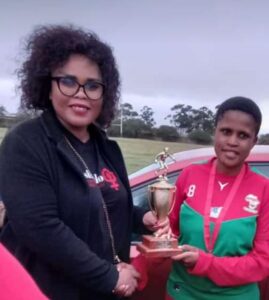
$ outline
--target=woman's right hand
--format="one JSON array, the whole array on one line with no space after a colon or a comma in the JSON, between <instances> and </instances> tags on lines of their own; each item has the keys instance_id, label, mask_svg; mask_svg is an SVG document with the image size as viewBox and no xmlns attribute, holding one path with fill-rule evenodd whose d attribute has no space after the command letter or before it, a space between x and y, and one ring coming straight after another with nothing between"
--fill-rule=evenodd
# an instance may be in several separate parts
<instances>
[{"instance_id":1,"label":"woman's right hand","mask_svg":"<svg viewBox=\"0 0 269 300\"><path fill-rule=\"evenodd\" d=\"M182 262L183 265L188 268L193 268L197 262L199 258L199 254L201 250L195 247L188 245L184 244L186 245L181 245L180 248L182 249L182 253L176 255L171 257L174 260Z\"/></svg>"},{"instance_id":2,"label":"woman's right hand","mask_svg":"<svg viewBox=\"0 0 269 300\"><path fill-rule=\"evenodd\" d=\"M117 269L119 273L119 277L116 285L113 291L116 294L120 296L127 297L131 296L134 292L136 289L138 284L138 280L140 277L140 275L132 265L125 263L122 262L117 265Z\"/></svg>"}]
</instances>

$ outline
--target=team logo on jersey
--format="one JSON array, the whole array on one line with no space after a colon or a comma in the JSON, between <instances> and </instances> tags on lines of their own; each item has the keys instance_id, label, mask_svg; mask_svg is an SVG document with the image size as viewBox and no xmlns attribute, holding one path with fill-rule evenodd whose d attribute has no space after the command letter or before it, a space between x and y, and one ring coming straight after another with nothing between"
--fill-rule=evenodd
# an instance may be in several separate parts
<instances>
[{"instance_id":1,"label":"team logo on jersey","mask_svg":"<svg viewBox=\"0 0 269 300\"><path fill-rule=\"evenodd\" d=\"M226 182L228 183L223 183L219 181L218 182L218 183L220 187L220 191L221 191L230 183Z\"/></svg>"},{"instance_id":2,"label":"team logo on jersey","mask_svg":"<svg viewBox=\"0 0 269 300\"><path fill-rule=\"evenodd\" d=\"M211 207L210 212L210 217L213 218L218 218L220 214L223 207Z\"/></svg>"},{"instance_id":3,"label":"team logo on jersey","mask_svg":"<svg viewBox=\"0 0 269 300\"><path fill-rule=\"evenodd\" d=\"M248 206L244 206L243 209L248 212L256 214L257 212L258 214L257 208L260 203L260 202L257 196L253 195L254 194L250 194L246 196L245 201L249 202L248 203Z\"/></svg>"}]
</instances>

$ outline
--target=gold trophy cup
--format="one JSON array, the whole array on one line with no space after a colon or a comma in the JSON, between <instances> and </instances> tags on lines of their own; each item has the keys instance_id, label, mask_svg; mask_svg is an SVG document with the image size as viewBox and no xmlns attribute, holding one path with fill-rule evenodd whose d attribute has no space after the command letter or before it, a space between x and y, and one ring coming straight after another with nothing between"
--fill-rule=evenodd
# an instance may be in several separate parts
<instances>
[{"instance_id":1,"label":"gold trophy cup","mask_svg":"<svg viewBox=\"0 0 269 300\"><path fill-rule=\"evenodd\" d=\"M156 183L153 184L148 187L148 198L149 204L151 211L155 214L157 218L160 223L166 220L173 207L175 201L175 197L176 187L170 184L166 176L168 169L166 162L166 160L169 156L173 161L174 159L168 152L167 146L163 151L156 155L155 162L159 164L159 168L156 172L156 175L158 175L158 179ZM169 257L177 254L181 252L178 246L178 242L176 238L172 238L166 234L158 237L153 235L143 235L142 242L137 245L137 249L146 256L153 257Z\"/></svg>"}]
</instances>

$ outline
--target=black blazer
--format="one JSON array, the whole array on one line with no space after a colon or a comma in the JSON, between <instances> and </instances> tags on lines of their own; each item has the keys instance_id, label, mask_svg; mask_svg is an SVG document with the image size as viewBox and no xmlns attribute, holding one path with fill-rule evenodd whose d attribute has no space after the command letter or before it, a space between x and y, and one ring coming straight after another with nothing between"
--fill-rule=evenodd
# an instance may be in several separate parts
<instances>
[{"instance_id":1,"label":"black blazer","mask_svg":"<svg viewBox=\"0 0 269 300\"><path fill-rule=\"evenodd\" d=\"M117 299L111 292L118 280L118 273L114 265L106 258L102 257L102 250L109 246L110 241L107 237L107 231L102 205L98 211L92 209L90 204L91 192L81 172L81 165L65 142L62 127L52 111L48 111L38 118L22 123L7 134L2 143L0 151L0 195L7 209L8 220L1 234L1 241L22 263L31 274L45 294L51 299ZM121 152L116 142L109 140L101 130L95 126L91 125L93 131L103 155L113 166L128 191L129 209L121 217L125 229L119 254L123 261L129 261L130 239L132 230L143 231L142 218L144 211L133 207L127 173Z\"/></svg>"}]
</instances>

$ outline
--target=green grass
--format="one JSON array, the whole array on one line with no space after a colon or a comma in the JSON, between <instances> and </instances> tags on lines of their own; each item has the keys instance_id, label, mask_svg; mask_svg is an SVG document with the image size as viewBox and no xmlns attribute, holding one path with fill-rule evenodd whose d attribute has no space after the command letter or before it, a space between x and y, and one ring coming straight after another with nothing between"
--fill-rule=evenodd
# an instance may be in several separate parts
<instances>
[{"instance_id":1,"label":"green grass","mask_svg":"<svg viewBox=\"0 0 269 300\"><path fill-rule=\"evenodd\" d=\"M203 146L195 144L170 142L157 141L140 139L120 138L112 138L119 143L121 149L127 166L127 170L129 174L140 169L141 168L146 166L154 162L154 158L159 152L163 151L164 147L169 147L169 153L173 153L191 149L203 147ZM6 128L0 128L0 142L1 142L6 132Z\"/></svg>"},{"instance_id":2,"label":"green grass","mask_svg":"<svg viewBox=\"0 0 269 300\"><path fill-rule=\"evenodd\" d=\"M0 144L6 132L6 128L1 128L0 126Z\"/></svg>"},{"instance_id":3,"label":"green grass","mask_svg":"<svg viewBox=\"0 0 269 300\"><path fill-rule=\"evenodd\" d=\"M123 154L127 168L128 173L130 174L154 162L155 157L159 152L163 151L164 147L169 147L169 153L173 153L191 149L200 148L204 146L199 145L186 143L170 142L156 141L140 139L118 138L112 138L117 141L123 153Z\"/></svg>"}]
</instances>

